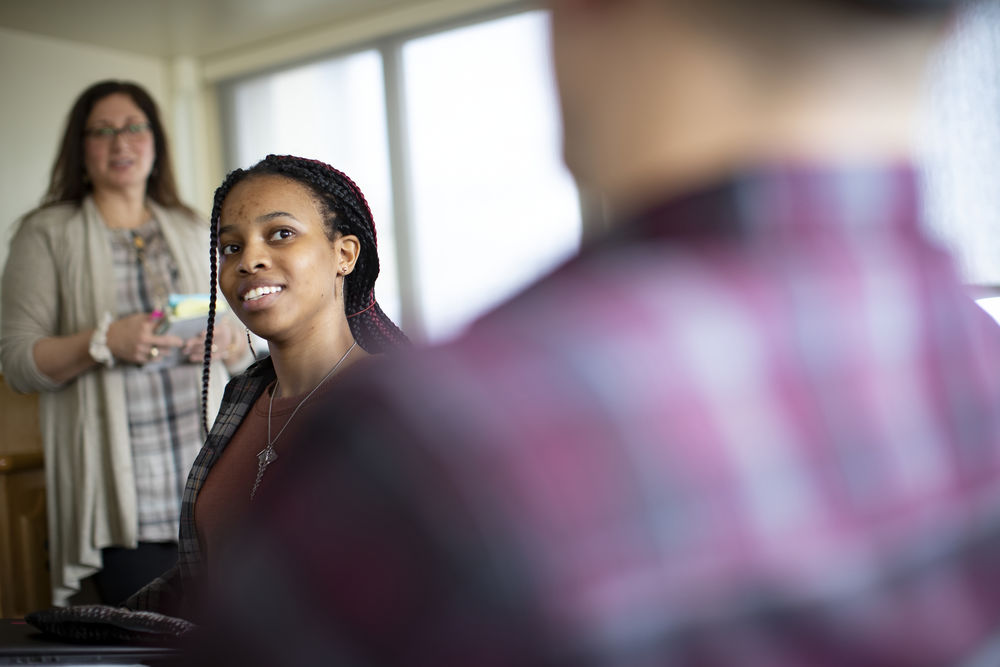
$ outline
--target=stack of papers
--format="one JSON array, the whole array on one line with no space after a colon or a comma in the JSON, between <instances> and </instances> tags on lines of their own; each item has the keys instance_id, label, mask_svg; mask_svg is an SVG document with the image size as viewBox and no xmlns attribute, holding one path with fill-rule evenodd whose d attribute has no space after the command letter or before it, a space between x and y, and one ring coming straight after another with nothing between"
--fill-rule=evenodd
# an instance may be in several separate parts
<instances>
[{"instance_id":1,"label":"stack of papers","mask_svg":"<svg viewBox=\"0 0 1000 667\"><path fill-rule=\"evenodd\" d=\"M167 308L154 331L158 335L171 335L186 340L197 336L207 328L210 295L206 294L171 294L168 298ZM161 351L161 355L155 360L142 365L144 370L156 370L177 365L183 362L180 347ZM226 305L224 300L217 298L216 307L217 313L226 311Z\"/></svg>"},{"instance_id":2,"label":"stack of papers","mask_svg":"<svg viewBox=\"0 0 1000 667\"><path fill-rule=\"evenodd\" d=\"M159 335L175 335L186 340L199 334L206 329L210 298L208 294L171 294L168 298L167 308L155 331ZM224 300L217 300L216 307L218 312L223 312L227 309Z\"/></svg>"}]
</instances>

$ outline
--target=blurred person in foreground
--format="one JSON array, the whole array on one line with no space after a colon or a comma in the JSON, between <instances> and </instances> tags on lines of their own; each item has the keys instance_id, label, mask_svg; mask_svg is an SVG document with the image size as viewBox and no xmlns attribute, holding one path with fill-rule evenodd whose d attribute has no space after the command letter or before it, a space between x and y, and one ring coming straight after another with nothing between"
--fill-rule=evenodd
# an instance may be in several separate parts
<instances>
[{"instance_id":1,"label":"blurred person in foreground","mask_svg":"<svg viewBox=\"0 0 1000 667\"><path fill-rule=\"evenodd\" d=\"M344 383L330 396L330 410L268 489L216 591L206 663L221 657L247 664L442 665L952 665L982 654L1000 622L1000 331L966 295L950 259L922 230L910 146L925 61L948 27L953 3L826 0L551 0L553 49L564 119L566 160L583 187L606 197L617 219L609 233L535 286L485 317L458 341ZM512 256L531 235L513 224L498 232Z\"/></svg>"},{"instance_id":2,"label":"blurred person in foreground","mask_svg":"<svg viewBox=\"0 0 1000 667\"><path fill-rule=\"evenodd\" d=\"M108 80L89 85L77 98L69 114L47 192L40 207L28 213L17 225L3 275L0 353L5 379L17 392L40 392L40 419L45 455L49 563L54 603L64 605L91 574L101 601L117 604L176 561L179 508L185 478L203 439L198 419L203 410L214 416L220 402L228 363L236 368L248 361L236 325L227 321L221 325L211 360L223 381L202 394L199 365L204 355L204 333L186 339L155 332L171 294L203 293L209 284L206 221L179 199L167 138L156 104L147 91L136 83Z\"/></svg>"}]
</instances>

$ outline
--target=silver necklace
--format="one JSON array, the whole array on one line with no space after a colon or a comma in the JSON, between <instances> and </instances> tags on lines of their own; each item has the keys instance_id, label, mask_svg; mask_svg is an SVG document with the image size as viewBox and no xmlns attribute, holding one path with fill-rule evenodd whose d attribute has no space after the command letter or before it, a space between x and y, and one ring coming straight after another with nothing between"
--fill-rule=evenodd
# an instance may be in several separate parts
<instances>
[{"instance_id":1,"label":"silver necklace","mask_svg":"<svg viewBox=\"0 0 1000 667\"><path fill-rule=\"evenodd\" d=\"M257 454L258 470L249 498L253 500L267 467L278 458L274 445L291 422L295 415L303 405L338 369L357 345L356 340L326 375L320 381L297 405L283 427L272 440L271 433L271 417L274 397L278 389L277 379L269 400L267 430L267 446Z\"/></svg>"}]
</instances>

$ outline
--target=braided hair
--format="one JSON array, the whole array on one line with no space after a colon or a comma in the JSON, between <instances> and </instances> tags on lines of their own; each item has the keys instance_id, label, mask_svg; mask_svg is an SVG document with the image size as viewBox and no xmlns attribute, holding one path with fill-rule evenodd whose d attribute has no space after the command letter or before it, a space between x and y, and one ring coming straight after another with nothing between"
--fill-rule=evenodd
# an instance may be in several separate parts
<instances>
[{"instance_id":1,"label":"braided hair","mask_svg":"<svg viewBox=\"0 0 1000 667\"><path fill-rule=\"evenodd\" d=\"M379 265L375 224L367 200L355 182L344 173L325 163L315 160L292 156L271 154L247 170L237 169L229 173L215 193L210 228L210 298L202 380L202 421L207 435L208 429L207 402L217 297L219 223L223 203L234 186L251 176L276 175L291 179L311 189L320 206L328 238L332 240L339 234L356 236L360 243L360 252L353 271L344 277L343 290L347 319L353 337L364 350L372 354L387 353L410 344L405 335L385 314L375 299L374 284L379 273Z\"/></svg>"}]
</instances>

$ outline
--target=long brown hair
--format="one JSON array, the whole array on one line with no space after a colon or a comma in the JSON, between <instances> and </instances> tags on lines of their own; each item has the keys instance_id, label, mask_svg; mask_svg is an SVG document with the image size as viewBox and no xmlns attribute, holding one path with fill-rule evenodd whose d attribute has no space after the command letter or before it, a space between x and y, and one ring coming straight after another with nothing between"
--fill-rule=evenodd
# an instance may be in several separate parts
<instances>
[{"instance_id":1,"label":"long brown hair","mask_svg":"<svg viewBox=\"0 0 1000 667\"><path fill-rule=\"evenodd\" d=\"M154 139L155 159L146 184L146 195L161 206L193 211L181 201L178 194L167 140L156 104L147 91L137 84L125 81L105 80L92 85L82 92L75 102L69 114L57 158L52 169L49 185L42 202L43 206L65 203L80 203L94 188L86 177L84 158L84 134L88 117L96 103L112 94L125 94L141 109L148 119Z\"/></svg>"}]
</instances>

